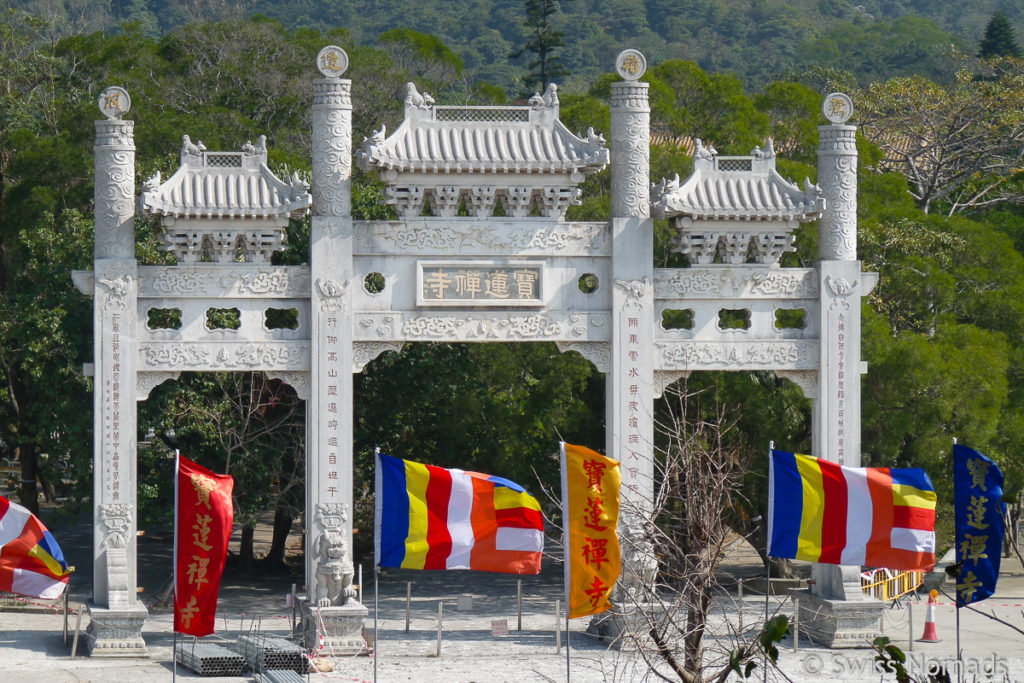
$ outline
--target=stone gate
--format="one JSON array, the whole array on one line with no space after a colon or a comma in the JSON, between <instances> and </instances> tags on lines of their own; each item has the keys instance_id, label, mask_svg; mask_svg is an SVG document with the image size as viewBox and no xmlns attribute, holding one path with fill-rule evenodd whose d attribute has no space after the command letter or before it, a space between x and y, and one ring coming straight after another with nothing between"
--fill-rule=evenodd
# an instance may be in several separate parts
<instances>
[{"instance_id":1,"label":"stone gate","mask_svg":"<svg viewBox=\"0 0 1024 683\"><path fill-rule=\"evenodd\" d=\"M353 149L351 89L344 50L330 45L317 56L322 78L314 81L311 190L297 175L279 179L268 168L265 136L235 152L211 151L184 135L179 169L171 178L151 177L137 193L129 93L112 86L101 95L95 147L95 269L74 273L77 286L94 299L95 449L93 594L90 606L93 654L145 655L142 627L148 613L136 595L136 405L157 385L186 371L262 371L293 386L307 406L305 574L309 597L324 591L317 568L328 548L351 545L353 375L384 351L399 351L407 341L478 342L550 341L586 357L607 377L606 453L622 462L624 509L645 510L653 492L653 403L665 386L695 370L770 370L797 383L813 404L813 453L844 464L860 464L860 301L877 279L856 261L856 150L850 98L836 93L826 99L819 154L819 185L794 185L777 174L772 140L745 156L724 157L698 140L692 176L651 184L649 174L649 107L643 54L624 50L615 63L622 81L612 84L610 145L594 130L576 135L561 124L556 86L532 97L526 107L443 107L408 83L403 123L389 135L384 127ZM366 171L378 171L397 221L353 221L350 181L353 159ZM611 165L612 211L606 222L575 222L564 219L585 177ZM135 216L159 218L174 266L141 266L135 258ZM318 611L339 645L354 644L352 627L367 611L352 599L327 605L311 599L303 608L307 617ZM308 266L271 266L270 255L283 247L285 225L312 210ZM811 268L780 268L779 259L792 245L798 223L819 219L819 261ZM689 268L653 268L653 216L669 219ZM817 567L815 592L821 600L841 599L852 570ZM235 311L238 329L210 326L211 311ZM740 330L721 325L722 311L743 311ZM291 313L293 326L269 326L268 316ZM636 534L635 518L625 517L619 531ZM627 565L622 582L642 580Z\"/></svg>"}]
</instances>

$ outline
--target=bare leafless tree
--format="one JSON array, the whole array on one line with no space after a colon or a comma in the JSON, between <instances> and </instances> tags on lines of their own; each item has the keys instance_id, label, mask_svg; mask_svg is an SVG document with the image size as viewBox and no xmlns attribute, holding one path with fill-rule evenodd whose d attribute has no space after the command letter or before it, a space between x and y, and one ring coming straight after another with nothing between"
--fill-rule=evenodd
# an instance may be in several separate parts
<instances>
[{"instance_id":1,"label":"bare leafless tree","mask_svg":"<svg viewBox=\"0 0 1024 683\"><path fill-rule=\"evenodd\" d=\"M737 634L728 620L712 620L712 598L722 593L717 574L727 541L735 539L726 524L727 513L739 494L746 465L738 452L725 444L724 437L731 428L725 408L718 406L710 421L691 417L701 397L686 393L685 388L666 390L665 408L656 424L658 442L653 500L623 511L629 521L627 533L620 533L623 550L623 578L619 598L623 614L623 651L639 657L651 676L690 683L726 680L730 674L760 660L763 650L756 632Z\"/></svg>"}]
</instances>

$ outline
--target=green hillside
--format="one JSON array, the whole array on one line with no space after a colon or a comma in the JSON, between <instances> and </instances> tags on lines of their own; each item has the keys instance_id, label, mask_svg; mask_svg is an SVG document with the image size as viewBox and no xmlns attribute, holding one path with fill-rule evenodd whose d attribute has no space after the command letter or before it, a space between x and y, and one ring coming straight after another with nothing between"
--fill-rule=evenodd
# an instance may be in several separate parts
<instances>
[{"instance_id":1,"label":"green hillside","mask_svg":"<svg viewBox=\"0 0 1024 683\"><path fill-rule=\"evenodd\" d=\"M734 71L749 86L758 86L785 74L817 67L840 68L854 73L861 82L916 72L934 79L948 78L950 47L975 54L986 23L999 5L991 0L967 0L955 4L910 0L642 0L564 0L555 25L566 33L562 59L571 75L564 85L581 89L600 74L611 70L613 56L626 46L642 50L652 64L675 58L696 61L704 71ZM143 34L156 38L187 22L235 19L261 14L279 20L288 29L346 30L354 43L372 45L383 32L402 27L437 36L461 58L469 75L517 93L530 87L519 82L525 69L507 56L526 41L523 0L337 0L276 2L268 0L245 0L172 2L165 0L78 1L9 0L9 4L48 19L61 34L116 30L124 22L137 22ZM1015 28L1024 27L1024 5L1003 3L1003 10Z\"/></svg>"}]
</instances>

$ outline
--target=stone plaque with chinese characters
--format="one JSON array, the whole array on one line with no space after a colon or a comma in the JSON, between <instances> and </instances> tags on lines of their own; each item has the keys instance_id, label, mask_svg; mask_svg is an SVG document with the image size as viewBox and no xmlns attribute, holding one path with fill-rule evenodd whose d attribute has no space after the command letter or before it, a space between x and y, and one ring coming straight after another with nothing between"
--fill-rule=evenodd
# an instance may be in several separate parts
<instances>
[{"instance_id":1,"label":"stone plaque with chinese characters","mask_svg":"<svg viewBox=\"0 0 1024 683\"><path fill-rule=\"evenodd\" d=\"M484 306L497 307L520 306L544 306L543 281L543 262L535 261L433 261L429 262L419 261L417 265L418 284L417 306Z\"/></svg>"}]
</instances>

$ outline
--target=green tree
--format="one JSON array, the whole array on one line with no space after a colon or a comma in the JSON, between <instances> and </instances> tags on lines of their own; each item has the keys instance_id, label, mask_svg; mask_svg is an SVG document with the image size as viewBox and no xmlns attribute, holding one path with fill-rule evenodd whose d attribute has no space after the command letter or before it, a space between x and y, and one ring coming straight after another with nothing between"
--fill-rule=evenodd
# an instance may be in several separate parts
<instances>
[{"instance_id":1,"label":"green tree","mask_svg":"<svg viewBox=\"0 0 1024 683\"><path fill-rule=\"evenodd\" d=\"M560 51L565 45L565 34L555 26L560 10L558 0L525 0L526 20L522 23L528 30L529 39L524 46L508 55L512 59L518 59L525 54L533 55L527 65L529 72L523 79L526 91L538 85L540 91L546 90L550 82L567 74L560 60Z\"/></svg>"},{"instance_id":2,"label":"green tree","mask_svg":"<svg viewBox=\"0 0 1024 683\"><path fill-rule=\"evenodd\" d=\"M979 48L978 56L982 58L1005 57L1022 58L1022 51L1016 40L1015 32L1009 20L1002 11L996 11L986 26Z\"/></svg>"},{"instance_id":3,"label":"green tree","mask_svg":"<svg viewBox=\"0 0 1024 683\"><path fill-rule=\"evenodd\" d=\"M1020 73L1004 73L995 80L977 79L964 69L957 73L954 83L947 87L917 76L894 78L853 94L865 137L886 153L879 170L898 170L907 177L912 195L921 211L928 213L937 208L948 214L975 212L1006 203L1024 202L1024 187L1020 170L1024 161L1024 83Z\"/></svg>"}]
</instances>

